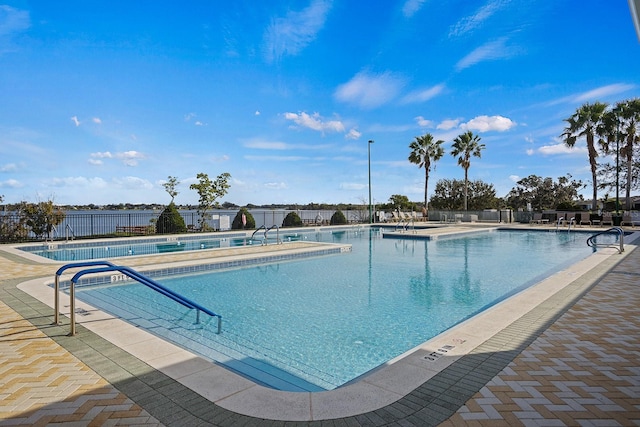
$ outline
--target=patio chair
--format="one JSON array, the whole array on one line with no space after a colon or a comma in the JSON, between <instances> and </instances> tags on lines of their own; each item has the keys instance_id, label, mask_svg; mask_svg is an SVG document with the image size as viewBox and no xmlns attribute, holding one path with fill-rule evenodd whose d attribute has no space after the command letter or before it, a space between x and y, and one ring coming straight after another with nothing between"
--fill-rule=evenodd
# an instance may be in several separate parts
<instances>
[{"instance_id":1,"label":"patio chair","mask_svg":"<svg viewBox=\"0 0 640 427\"><path fill-rule=\"evenodd\" d=\"M604 225L608 224L613 227L613 223L612 216L611 212L604 212L603 211L601 224L604 226Z\"/></svg>"},{"instance_id":2,"label":"patio chair","mask_svg":"<svg viewBox=\"0 0 640 427\"><path fill-rule=\"evenodd\" d=\"M579 218L580 219L576 221L579 223L577 224L581 226L584 224L586 224L591 225L592 223L590 217L590 213L588 212L581 212Z\"/></svg>"},{"instance_id":3,"label":"patio chair","mask_svg":"<svg viewBox=\"0 0 640 427\"><path fill-rule=\"evenodd\" d=\"M624 213L623 214L622 219L620 224L621 226L627 224L631 226L632 227L634 227L634 223L631 214L632 213L626 212Z\"/></svg>"},{"instance_id":4,"label":"patio chair","mask_svg":"<svg viewBox=\"0 0 640 427\"><path fill-rule=\"evenodd\" d=\"M535 213L534 212L533 217L530 221L530 224L542 224L542 213Z\"/></svg>"}]
</instances>

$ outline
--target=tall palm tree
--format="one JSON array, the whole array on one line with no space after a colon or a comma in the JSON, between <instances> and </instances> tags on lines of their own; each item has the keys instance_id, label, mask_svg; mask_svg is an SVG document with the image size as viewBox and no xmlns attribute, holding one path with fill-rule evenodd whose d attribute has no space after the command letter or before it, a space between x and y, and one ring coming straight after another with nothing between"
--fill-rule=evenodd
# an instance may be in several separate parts
<instances>
[{"instance_id":1,"label":"tall palm tree","mask_svg":"<svg viewBox=\"0 0 640 427\"><path fill-rule=\"evenodd\" d=\"M592 104L586 103L577 109L575 113L564 121L568 123L561 136L566 146L573 148L578 138L586 137L586 139L590 166L591 168L593 191L592 198L592 209L597 209L597 162L598 152L595 143L595 138L599 130L603 125L604 114L609 104L598 102Z\"/></svg>"},{"instance_id":2,"label":"tall palm tree","mask_svg":"<svg viewBox=\"0 0 640 427\"><path fill-rule=\"evenodd\" d=\"M612 110L617 117L619 125L619 140L622 144L620 151L626 166L625 201L625 210L631 210L631 190L633 179L633 156L635 147L640 144L640 128L638 125L640 121L640 98L618 102Z\"/></svg>"},{"instance_id":3,"label":"tall palm tree","mask_svg":"<svg viewBox=\"0 0 640 427\"><path fill-rule=\"evenodd\" d=\"M434 137L428 133L423 136L418 137L408 146L412 150L408 158L411 163L418 165L419 168L425 168L425 174L424 200L425 212L425 217L428 217L428 200L427 196L429 175L431 170L432 162L435 170L435 163L442 158L444 154L444 150L441 145L445 142L442 140L434 141Z\"/></svg>"},{"instance_id":4,"label":"tall palm tree","mask_svg":"<svg viewBox=\"0 0 640 427\"><path fill-rule=\"evenodd\" d=\"M455 138L452 147L451 155L455 157L458 156L458 163L464 170L464 211L468 209L467 197L468 199L468 170L470 167L470 162L471 156L481 158L481 151L485 149L485 145L478 142L482 139L478 135L474 135L472 131L468 131Z\"/></svg>"}]
</instances>

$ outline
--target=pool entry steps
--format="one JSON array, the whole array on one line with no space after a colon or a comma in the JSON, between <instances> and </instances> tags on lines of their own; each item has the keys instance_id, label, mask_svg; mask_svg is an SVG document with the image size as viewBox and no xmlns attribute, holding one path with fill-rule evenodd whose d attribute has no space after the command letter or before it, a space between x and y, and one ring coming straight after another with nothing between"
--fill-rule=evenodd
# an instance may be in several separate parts
<instances>
[{"instance_id":1,"label":"pool entry steps","mask_svg":"<svg viewBox=\"0 0 640 427\"><path fill-rule=\"evenodd\" d=\"M60 284L59 279L62 273L71 268L94 267L85 269L78 272L71 278L69 291L70 299L70 323L71 327L69 335L72 336L76 334L75 321L75 286L80 278L87 274L96 274L117 271L130 278L173 300L178 303L190 309L196 309L196 323L200 323L200 311L212 317L217 318L217 333L221 334L221 327L222 317L212 311L189 299L177 293L155 281L128 267L115 265L107 261L88 261L84 262L66 264L58 269L55 276L54 305L55 305L54 324L59 324L59 317L60 309L59 294Z\"/></svg>"}]
</instances>

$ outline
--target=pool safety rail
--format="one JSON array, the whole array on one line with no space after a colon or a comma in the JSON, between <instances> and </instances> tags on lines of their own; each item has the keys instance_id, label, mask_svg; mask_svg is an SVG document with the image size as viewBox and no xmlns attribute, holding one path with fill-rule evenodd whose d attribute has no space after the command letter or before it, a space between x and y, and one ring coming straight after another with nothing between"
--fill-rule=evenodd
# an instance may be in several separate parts
<instances>
[{"instance_id":1,"label":"pool safety rail","mask_svg":"<svg viewBox=\"0 0 640 427\"><path fill-rule=\"evenodd\" d=\"M415 221L412 217L407 219L403 219L399 222L396 225L395 230L396 232L399 228L403 232L408 232L410 227L414 234L416 233L415 226Z\"/></svg>"},{"instance_id":2,"label":"pool safety rail","mask_svg":"<svg viewBox=\"0 0 640 427\"><path fill-rule=\"evenodd\" d=\"M613 227L606 230L597 233L589 237L586 242L588 246L595 248L598 247L616 247L616 248L620 254L624 251L624 230L620 227ZM615 234L619 236L619 240L617 245L610 243L599 243L596 241L597 237L602 235L606 235L609 234Z\"/></svg>"},{"instance_id":3,"label":"pool safety rail","mask_svg":"<svg viewBox=\"0 0 640 427\"><path fill-rule=\"evenodd\" d=\"M87 274L92 274L105 273L113 271L117 271L163 295L188 308L196 310L196 323L200 323L200 311L212 317L217 318L217 334L221 334L221 329L222 317L197 303L177 293L155 281L128 267L115 265L107 261L89 261L83 262L66 264L58 269L55 276L54 304L55 308L54 320L53 324L59 324L60 305L59 298L59 279L62 273L71 268L95 267L93 268L87 268L78 272L72 277L69 290L70 300L70 331L69 336L76 335L75 308L75 286L80 278Z\"/></svg>"},{"instance_id":4,"label":"pool safety rail","mask_svg":"<svg viewBox=\"0 0 640 427\"><path fill-rule=\"evenodd\" d=\"M262 242L262 245L267 245L268 243L268 232L274 228L276 229L276 244L281 244L282 242L279 236L279 228L276 224L268 228L266 226L262 225L253 232L251 237L250 240L253 240L256 233L262 229L264 230L264 238Z\"/></svg>"}]
</instances>

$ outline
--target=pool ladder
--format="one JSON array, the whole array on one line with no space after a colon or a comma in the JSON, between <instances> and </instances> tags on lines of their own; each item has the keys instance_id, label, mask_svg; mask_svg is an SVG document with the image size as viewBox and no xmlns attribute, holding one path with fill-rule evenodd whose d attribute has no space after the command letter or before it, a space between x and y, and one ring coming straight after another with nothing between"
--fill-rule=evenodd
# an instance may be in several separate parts
<instances>
[{"instance_id":1,"label":"pool ladder","mask_svg":"<svg viewBox=\"0 0 640 427\"><path fill-rule=\"evenodd\" d=\"M617 247L618 252L621 254L624 250L624 230L620 227L613 227L606 230L597 233L589 237L586 242L588 246L595 248L598 247ZM614 233L619 236L619 240L618 245L613 244L609 243L597 243L596 238L601 235L609 234L610 233Z\"/></svg>"},{"instance_id":2,"label":"pool ladder","mask_svg":"<svg viewBox=\"0 0 640 427\"><path fill-rule=\"evenodd\" d=\"M217 318L217 334L221 334L221 327L222 317L208 309L160 284L145 276L135 270L128 267L120 266L115 265L107 261L88 261L84 262L66 264L58 269L55 276L54 304L55 308L54 320L53 324L59 324L60 305L59 296L59 280L62 273L68 269L72 268L87 267L97 267L82 270L78 272L72 277L69 290L70 300L70 331L69 336L76 335L75 308L75 286L82 275L117 271L188 308L196 310L196 323L200 323L200 311L210 316Z\"/></svg>"},{"instance_id":3,"label":"pool ladder","mask_svg":"<svg viewBox=\"0 0 640 427\"><path fill-rule=\"evenodd\" d=\"M264 225L262 225L252 233L250 240L253 240L255 235L259 230L264 229L264 238L262 242L262 245L267 245L268 243L268 232L274 228L276 228L276 244L281 244L282 242L279 236L279 228L276 224L268 228Z\"/></svg>"},{"instance_id":4,"label":"pool ladder","mask_svg":"<svg viewBox=\"0 0 640 427\"><path fill-rule=\"evenodd\" d=\"M411 227L411 229L414 234L416 233L415 228L415 222L413 218L409 218L411 219L405 219L401 220L397 225L396 223L395 231L397 231L399 227L400 229L401 227L402 231L407 232L409 231L409 227Z\"/></svg>"}]
</instances>

